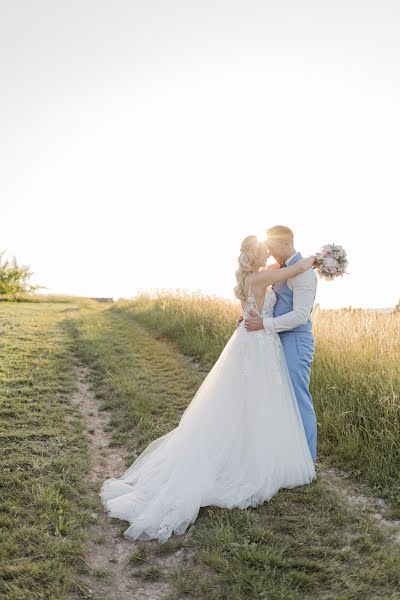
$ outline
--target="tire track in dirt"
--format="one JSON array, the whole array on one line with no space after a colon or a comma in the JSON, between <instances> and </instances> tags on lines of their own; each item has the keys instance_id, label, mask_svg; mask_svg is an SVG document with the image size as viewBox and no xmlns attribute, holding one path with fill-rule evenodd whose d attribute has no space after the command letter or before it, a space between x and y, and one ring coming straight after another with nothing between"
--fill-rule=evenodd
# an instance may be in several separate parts
<instances>
[{"instance_id":1,"label":"tire track in dirt","mask_svg":"<svg viewBox=\"0 0 400 600\"><path fill-rule=\"evenodd\" d=\"M317 474L322 477L325 483L337 492L350 504L372 518L378 525L382 529L389 534L392 540L400 544L400 519L391 519L387 517L389 510L387 502L382 498L362 493L356 483L351 480L350 476L345 470L317 463Z\"/></svg>"},{"instance_id":2,"label":"tire track in dirt","mask_svg":"<svg viewBox=\"0 0 400 600\"><path fill-rule=\"evenodd\" d=\"M84 597L99 600L160 600L173 591L171 585L165 580L152 581L144 580L134 574L135 566L129 559L135 551L144 544L149 553L159 544L158 540L142 542L129 540L123 537L123 532L128 526L127 522L110 518L104 510L98 497L99 509L97 513L93 514L94 522L91 526L85 561L87 566L87 573L80 574L79 578L85 589ZM75 366L77 389L73 397L73 403L78 406L81 413L86 422L91 451L91 461L90 482L98 494L102 483L107 478L120 476L126 469L123 448L110 446L111 434L108 430L110 417L106 411L99 410L99 403L88 383L89 368L83 366ZM147 566L156 566L166 571L176 567L183 561L189 560L192 553L186 548L181 548L175 552L166 556L152 556ZM191 531L179 538L183 541L189 538Z\"/></svg>"}]
</instances>

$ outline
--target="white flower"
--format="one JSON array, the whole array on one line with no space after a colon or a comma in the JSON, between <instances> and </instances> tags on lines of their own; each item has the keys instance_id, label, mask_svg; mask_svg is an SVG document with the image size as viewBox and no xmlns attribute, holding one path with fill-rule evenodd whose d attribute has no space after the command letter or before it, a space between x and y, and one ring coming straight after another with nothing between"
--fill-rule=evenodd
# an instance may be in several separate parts
<instances>
[{"instance_id":1,"label":"white flower","mask_svg":"<svg viewBox=\"0 0 400 600\"><path fill-rule=\"evenodd\" d=\"M324 261L324 264L328 269L337 267L338 263L336 259L331 257L327 257Z\"/></svg>"}]
</instances>

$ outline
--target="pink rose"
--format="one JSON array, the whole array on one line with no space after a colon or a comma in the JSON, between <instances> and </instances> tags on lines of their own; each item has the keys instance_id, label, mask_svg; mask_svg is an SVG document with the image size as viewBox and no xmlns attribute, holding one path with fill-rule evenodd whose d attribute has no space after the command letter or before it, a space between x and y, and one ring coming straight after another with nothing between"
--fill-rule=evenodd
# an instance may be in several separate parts
<instances>
[{"instance_id":1,"label":"pink rose","mask_svg":"<svg viewBox=\"0 0 400 600\"><path fill-rule=\"evenodd\" d=\"M333 257L327 257L324 261L325 266L328 268L336 268L338 263L337 262Z\"/></svg>"}]
</instances>

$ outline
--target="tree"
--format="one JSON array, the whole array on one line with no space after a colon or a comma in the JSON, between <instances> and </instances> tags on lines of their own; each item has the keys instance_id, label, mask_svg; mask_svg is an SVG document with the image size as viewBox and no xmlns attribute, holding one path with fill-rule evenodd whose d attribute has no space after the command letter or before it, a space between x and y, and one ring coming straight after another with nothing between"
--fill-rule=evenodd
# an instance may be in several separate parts
<instances>
[{"instance_id":1,"label":"tree","mask_svg":"<svg viewBox=\"0 0 400 600\"><path fill-rule=\"evenodd\" d=\"M42 286L30 284L30 279L33 273L30 270L30 266L22 265L18 265L15 255L11 261L3 258L5 251L0 253L0 294L4 294L29 293L41 287Z\"/></svg>"}]
</instances>

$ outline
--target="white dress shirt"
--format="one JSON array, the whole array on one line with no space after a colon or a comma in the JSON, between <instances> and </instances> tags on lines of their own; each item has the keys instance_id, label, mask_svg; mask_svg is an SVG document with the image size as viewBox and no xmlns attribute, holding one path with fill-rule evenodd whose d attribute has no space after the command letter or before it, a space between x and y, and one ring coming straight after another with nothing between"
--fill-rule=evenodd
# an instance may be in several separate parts
<instances>
[{"instance_id":1,"label":"white dress shirt","mask_svg":"<svg viewBox=\"0 0 400 600\"><path fill-rule=\"evenodd\" d=\"M315 298L317 283L317 277L313 269L309 268L308 270L298 275L287 280L287 286L293 291L293 310L278 317L267 317L263 319L263 326L267 332L273 331L278 333L284 331L288 331L306 323L308 320L312 311ZM287 266L297 253L297 252L284 262Z\"/></svg>"}]
</instances>

